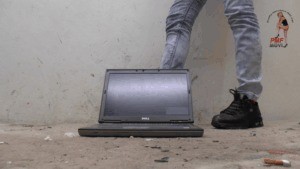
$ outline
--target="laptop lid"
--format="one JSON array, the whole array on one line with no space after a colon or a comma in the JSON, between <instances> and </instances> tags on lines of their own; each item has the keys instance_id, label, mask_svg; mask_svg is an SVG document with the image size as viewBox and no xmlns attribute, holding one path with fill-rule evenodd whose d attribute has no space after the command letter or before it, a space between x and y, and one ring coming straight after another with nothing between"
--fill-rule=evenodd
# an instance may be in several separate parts
<instances>
[{"instance_id":1,"label":"laptop lid","mask_svg":"<svg viewBox=\"0 0 300 169\"><path fill-rule=\"evenodd\" d=\"M193 122L192 102L190 82L189 74L188 70L115 70L111 69L106 71L105 81L103 90L101 108L99 118L99 122L175 122Z\"/></svg>"}]
</instances>

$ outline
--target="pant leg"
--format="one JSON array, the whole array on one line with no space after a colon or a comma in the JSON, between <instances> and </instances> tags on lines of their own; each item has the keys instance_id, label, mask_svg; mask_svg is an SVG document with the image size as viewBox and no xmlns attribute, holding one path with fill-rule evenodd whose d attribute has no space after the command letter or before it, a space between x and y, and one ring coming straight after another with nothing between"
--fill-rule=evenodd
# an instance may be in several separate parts
<instances>
[{"instance_id":1,"label":"pant leg","mask_svg":"<svg viewBox=\"0 0 300 169\"><path fill-rule=\"evenodd\" d=\"M207 0L175 0L175 1L171 8L168 16L166 22L166 31L167 35L165 48L160 68L164 69L182 69L184 66L186 58L188 54L191 33L193 24L199 13Z\"/></svg>"},{"instance_id":2,"label":"pant leg","mask_svg":"<svg viewBox=\"0 0 300 169\"><path fill-rule=\"evenodd\" d=\"M224 0L225 11L225 15L226 15L234 36L235 41L236 55L236 70L237 78L239 82L240 86L238 87L238 91L246 95L251 99L256 100L258 99L262 91L262 87L261 82L262 78L261 67L262 53L262 49L260 39L260 30L257 18L254 12L253 1L251 0Z\"/></svg>"}]
</instances>

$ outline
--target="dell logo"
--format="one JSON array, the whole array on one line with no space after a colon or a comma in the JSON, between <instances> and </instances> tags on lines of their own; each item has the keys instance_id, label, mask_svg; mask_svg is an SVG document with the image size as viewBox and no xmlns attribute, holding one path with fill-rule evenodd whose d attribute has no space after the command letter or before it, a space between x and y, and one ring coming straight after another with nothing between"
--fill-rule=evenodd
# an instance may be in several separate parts
<instances>
[{"instance_id":1,"label":"dell logo","mask_svg":"<svg viewBox=\"0 0 300 169\"><path fill-rule=\"evenodd\" d=\"M143 117L140 119L149 121L151 119L148 117Z\"/></svg>"}]
</instances>

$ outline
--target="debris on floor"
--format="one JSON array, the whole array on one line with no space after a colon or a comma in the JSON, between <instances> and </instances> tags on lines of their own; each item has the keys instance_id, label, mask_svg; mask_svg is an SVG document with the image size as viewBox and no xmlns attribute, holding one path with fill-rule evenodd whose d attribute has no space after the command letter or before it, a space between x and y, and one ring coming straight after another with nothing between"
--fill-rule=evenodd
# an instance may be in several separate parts
<instances>
[{"instance_id":1,"label":"debris on floor","mask_svg":"<svg viewBox=\"0 0 300 169\"><path fill-rule=\"evenodd\" d=\"M1 141L0 144L9 144L7 142Z\"/></svg>"},{"instance_id":2,"label":"debris on floor","mask_svg":"<svg viewBox=\"0 0 300 169\"><path fill-rule=\"evenodd\" d=\"M163 158L156 160L153 161L158 162L162 162L160 163L168 162L169 161L169 157L163 157Z\"/></svg>"},{"instance_id":3,"label":"debris on floor","mask_svg":"<svg viewBox=\"0 0 300 169\"><path fill-rule=\"evenodd\" d=\"M256 135L256 131L252 131L250 132L250 136L251 136L255 137Z\"/></svg>"},{"instance_id":4,"label":"debris on floor","mask_svg":"<svg viewBox=\"0 0 300 169\"><path fill-rule=\"evenodd\" d=\"M67 132L63 135L69 137L70 138L77 137L79 135L74 133L74 132Z\"/></svg>"},{"instance_id":5,"label":"debris on floor","mask_svg":"<svg viewBox=\"0 0 300 169\"><path fill-rule=\"evenodd\" d=\"M46 141L51 141L53 140L49 137L51 136L48 136L43 139Z\"/></svg>"},{"instance_id":6,"label":"debris on floor","mask_svg":"<svg viewBox=\"0 0 300 169\"><path fill-rule=\"evenodd\" d=\"M149 139L145 139L145 141L153 141L155 139L151 139L147 138Z\"/></svg>"},{"instance_id":7,"label":"debris on floor","mask_svg":"<svg viewBox=\"0 0 300 169\"><path fill-rule=\"evenodd\" d=\"M156 149L161 149L161 147L159 146L153 146L149 148Z\"/></svg>"},{"instance_id":8,"label":"debris on floor","mask_svg":"<svg viewBox=\"0 0 300 169\"><path fill-rule=\"evenodd\" d=\"M264 163L268 165L275 165L287 167L291 167L291 162L287 160L278 160L270 159L266 158L265 160L264 158Z\"/></svg>"},{"instance_id":9,"label":"debris on floor","mask_svg":"<svg viewBox=\"0 0 300 169\"><path fill-rule=\"evenodd\" d=\"M32 127L30 128L34 127L34 125L28 124L24 124L21 126L26 127Z\"/></svg>"}]
</instances>

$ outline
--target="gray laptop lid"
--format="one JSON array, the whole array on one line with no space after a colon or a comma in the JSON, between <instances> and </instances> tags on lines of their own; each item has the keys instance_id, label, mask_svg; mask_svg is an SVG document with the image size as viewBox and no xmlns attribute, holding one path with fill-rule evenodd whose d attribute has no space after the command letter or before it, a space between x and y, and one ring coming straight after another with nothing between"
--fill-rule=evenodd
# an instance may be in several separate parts
<instances>
[{"instance_id":1,"label":"gray laptop lid","mask_svg":"<svg viewBox=\"0 0 300 169\"><path fill-rule=\"evenodd\" d=\"M99 122L193 122L192 103L190 83L188 70L107 70L106 72L105 81L102 98L101 108L99 118Z\"/></svg>"}]
</instances>

